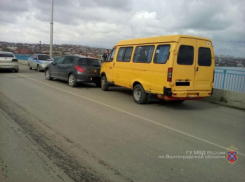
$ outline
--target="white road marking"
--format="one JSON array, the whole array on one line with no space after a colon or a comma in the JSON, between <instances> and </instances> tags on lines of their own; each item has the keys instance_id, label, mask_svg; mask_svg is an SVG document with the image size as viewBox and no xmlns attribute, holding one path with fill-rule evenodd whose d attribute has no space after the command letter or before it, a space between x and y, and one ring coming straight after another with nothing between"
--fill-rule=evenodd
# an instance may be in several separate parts
<instances>
[{"instance_id":1,"label":"white road marking","mask_svg":"<svg viewBox=\"0 0 245 182\"><path fill-rule=\"evenodd\" d=\"M141 119L149 122L160 126L168 129L182 134L198 140L212 145L218 147L222 149L227 150L227 147L225 147L215 143L209 141L195 136L179 130L177 129L175 129L160 123L154 121L140 116L134 114L120 109L103 103L89 98L85 97L82 96L71 92L45 83L40 81L26 76L21 74L17 74L31 80L35 81L53 88L57 89L75 96L79 97L83 99L90 100L88 101L94 102L99 104L113 109L127 114ZM245 154L238 152L239 155L244 156L245 156Z\"/></svg>"}]
</instances>

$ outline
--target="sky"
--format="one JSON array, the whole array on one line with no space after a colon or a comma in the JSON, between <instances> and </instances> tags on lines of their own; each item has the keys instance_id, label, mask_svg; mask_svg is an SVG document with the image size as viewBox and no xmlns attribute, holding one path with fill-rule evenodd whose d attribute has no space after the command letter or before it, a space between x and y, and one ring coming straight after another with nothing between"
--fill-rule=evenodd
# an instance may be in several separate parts
<instances>
[{"instance_id":1,"label":"sky","mask_svg":"<svg viewBox=\"0 0 245 182\"><path fill-rule=\"evenodd\" d=\"M245 57L245 0L54 0L54 44L71 44L105 48L111 48L120 40L144 37L179 34L199 36L209 38L213 41L215 55L229 55L237 57ZM48 44L50 39L50 26L51 0L0 0L0 41L30 43L39 43L39 41Z\"/></svg>"}]
</instances>

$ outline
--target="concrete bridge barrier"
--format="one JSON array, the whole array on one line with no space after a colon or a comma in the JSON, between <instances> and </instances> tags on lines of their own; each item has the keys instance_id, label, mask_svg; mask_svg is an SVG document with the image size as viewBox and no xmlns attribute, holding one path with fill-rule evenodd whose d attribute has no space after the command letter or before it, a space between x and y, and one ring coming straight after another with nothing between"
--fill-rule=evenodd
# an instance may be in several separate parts
<instances>
[{"instance_id":1,"label":"concrete bridge barrier","mask_svg":"<svg viewBox=\"0 0 245 182\"><path fill-rule=\"evenodd\" d=\"M245 93L238 92L226 90L218 89L214 89L213 94L213 95L204 99L204 101L218 104L223 105L230 106L238 108L245 109Z\"/></svg>"},{"instance_id":2,"label":"concrete bridge barrier","mask_svg":"<svg viewBox=\"0 0 245 182\"><path fill-rule=\"evenodd\" d=\"M26 65L28 65L28 61L26 60L19 60L19 64Z\"/></svg>"}]
</instances>

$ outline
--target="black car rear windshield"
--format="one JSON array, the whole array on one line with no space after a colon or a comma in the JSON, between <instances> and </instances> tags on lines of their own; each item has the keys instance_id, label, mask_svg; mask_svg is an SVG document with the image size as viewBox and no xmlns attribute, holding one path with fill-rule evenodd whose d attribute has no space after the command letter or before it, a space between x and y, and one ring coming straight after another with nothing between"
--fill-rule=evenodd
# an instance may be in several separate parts
<instances>
[{"instance_id":1,"label":"black car rear windshield","mask_svg":"<svg viewBox=\"0 0 245 182\"><path fill-rule=\"evenodd\" d=\"M83 66L101 66L101 64L98 59L88 58L80 58L77 62L78 65Z\"/></svg>"},{"instance_id":2,"label":"black car rear windshield","mask_svg":"<svg viewBox=\"0 0 245 182\"><path fill-rule=\"evenodd\" d=\"M38 60L40 60L44 61L50 59L51 59L49 55L38 55Z\"/></svg>"},{"instance_id":3,"label":"black car rear windshield","mask_svg":"<svg viewBox=\"0 0 245 182\"><path fill-rule=\"evenodd\" d=\"M9 53L0 53L0 57L14 57L14 55Z\"/></svg>"}]
</instances>

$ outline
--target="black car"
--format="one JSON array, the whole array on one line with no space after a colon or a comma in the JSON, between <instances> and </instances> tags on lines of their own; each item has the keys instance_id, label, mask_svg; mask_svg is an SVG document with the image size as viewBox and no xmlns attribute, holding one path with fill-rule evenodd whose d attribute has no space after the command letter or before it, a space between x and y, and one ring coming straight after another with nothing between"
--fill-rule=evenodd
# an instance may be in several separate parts
<instances>
[{"instance_id":1,"label":"black car","mask_svg":"<svg viewBox=\"0 0 245 182\"><path fill-rule=\"evenodd\" d=\"M68 84L73 87L77 86L78 83L87 82L95 83L97 87L101 86L100 78L100 74L101 64L99 60L95 58L83 56L75 55L70 55L68 56L63 56L58 58L48 65L47 66L44 72L47 80L52 80L50 79L56 78L62 80L68 81Z\"/></svg>"}]
</instances>

